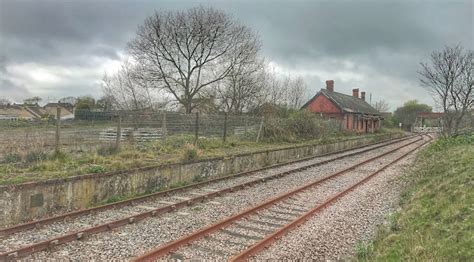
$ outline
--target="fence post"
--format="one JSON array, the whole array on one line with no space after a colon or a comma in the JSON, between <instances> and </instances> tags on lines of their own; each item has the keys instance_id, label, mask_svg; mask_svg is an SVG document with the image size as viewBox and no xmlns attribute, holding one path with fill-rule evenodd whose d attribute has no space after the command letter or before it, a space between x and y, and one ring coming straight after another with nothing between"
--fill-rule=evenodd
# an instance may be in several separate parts
<instances>
[{"instance_id":1,"label":"fence post","mask_svg":"<svg viewBox=\"0 0 474 262\"><path fill-rule=\"evenodd\" d=\"M122 119L120 114L119 114L117 127L116 138L116 146L115 144L116 149L119 149L120 148L121 136L121 125Z\"/></svg>"},{"instance_id":2,"label":"fence post","mask_svg":"<svg viewBox=\"0 0 474 262\"><path fill-rule=\"evenodd\" d=\"M196 145L198 140L199 130L199 112L196 112L195 123L195 139L194 144Z\"/></svg>"},{"instance_id":3,"label":"fence post","mask_svg":"<svg viewBox=\"0 0 474 262\"><path fill-rule=\"evenodd\" d=\"M258 143L260 138L263 127L264 119L264 117L262 117L262 118L259 129L257 135L256 142Z\"/></svg>"},{"instance_id":4,"label":"fence post","mask_svg":"<svg viewBox=\"0 0 474 262\"><path fill-rule=\"evenodd\" d=\"M223 143L227 142L226 141L227 133L227 125L228 115L226 111L224 118L224 130L223 139Z\"/></svg>"},{"instance_id":5,"label":"fence post","mask_svg":"<svg viewBox=\"0 0 474 262\"><path fill-rule=\"evenodd\" d=\"M60 128L61 112L61 108L58 104L57 108L56 117L56 128L55 145L55 152L58 153L60 152Z\"/></svg>"},{"instance_id":6,"label":"fence post","mask_svg":"<svg viewBox=\"0 0 474 262\"><path fill-rule=\"evenodd\" d=\"M167 126L166 117L166 113L164 110L163 114L162 123L162 127L163 139L165 139L167 135Z\"/></svg>"}]
</instances>

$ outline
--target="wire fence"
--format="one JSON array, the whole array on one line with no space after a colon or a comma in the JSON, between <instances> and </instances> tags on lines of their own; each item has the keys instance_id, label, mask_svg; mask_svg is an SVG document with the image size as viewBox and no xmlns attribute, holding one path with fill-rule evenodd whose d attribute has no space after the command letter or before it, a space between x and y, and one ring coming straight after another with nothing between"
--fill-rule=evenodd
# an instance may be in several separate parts
<instances>
[{"instance_id":1,"label":"wire fence","mask_svg":"<svg viewBox=\"0 0 474 262\"><path fill-rule=\"evenodd\" d=\"M186 114L174 112L76 112L76 118L72 120L55 121L50 119L39 121L4 120L0 121L0 156L10 153L26 153L41 150L46 151L83 152L97 149L102 146L108 146L135 145L151 141L164 139L176 136L192 136L196 142L201 138L219 138L225 142L229 137L240 139L258 140L259 128L262 124L263 118L254 116L217 114L204 114L200 113Z\"/></svg>"}]
</instances>

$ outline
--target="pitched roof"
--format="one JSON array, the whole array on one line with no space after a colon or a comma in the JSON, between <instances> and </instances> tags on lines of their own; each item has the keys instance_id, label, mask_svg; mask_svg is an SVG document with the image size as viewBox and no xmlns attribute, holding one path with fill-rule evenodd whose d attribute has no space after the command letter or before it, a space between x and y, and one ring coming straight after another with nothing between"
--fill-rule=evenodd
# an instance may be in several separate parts
<instances>
[{"instance_id":1,"label":"pitched roof","mask_svg":"<svg viewBox=\"0 0 474 262\"><path fill-rule=\"evenodd\" d=\"M378 111L365 101L359 98L353 97L353 96L340 93L336 92L331 92L326 89L322 89L301 108L303 108L309 105L314 99L320 95L324 95L343 111L349 113L357 113L377 115L382 115Z\"/></svg>"}]
</instances>

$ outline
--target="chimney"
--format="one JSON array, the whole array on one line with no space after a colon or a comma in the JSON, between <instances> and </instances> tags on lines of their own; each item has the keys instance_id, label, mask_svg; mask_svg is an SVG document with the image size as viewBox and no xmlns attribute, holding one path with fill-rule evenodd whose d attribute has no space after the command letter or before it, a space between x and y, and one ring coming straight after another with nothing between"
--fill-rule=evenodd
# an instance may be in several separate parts
<instances>
[{"instance_id":1,"label":"chimney","mask_svg":"<svg viewBox=\"0 0 474 262\"><path fill-rule=\"evenodd\" d=\"M358 89L353 89L352 92L352 96L358 98L359 98L359 89L357 88Z\"/></svg>"},{"instance_id":2,"label":"chimney","mask_svg":"<svg viewBox=\"0 0 474 262\"><path fill-rule=\"evenodd\" d=\"M365 100L365 96L366 92L361 92L361 98L364 102Z\"/></svg>"},{"instance_id":3,"label":"chimney","mask_svg":"<svg viewBox=\"0 0 474 262\"><path fill-rule=\"evenodd\" d=\"M330 92L334 92L334 80L326 80L326 89Z\"/></svg>"}]
</instances>

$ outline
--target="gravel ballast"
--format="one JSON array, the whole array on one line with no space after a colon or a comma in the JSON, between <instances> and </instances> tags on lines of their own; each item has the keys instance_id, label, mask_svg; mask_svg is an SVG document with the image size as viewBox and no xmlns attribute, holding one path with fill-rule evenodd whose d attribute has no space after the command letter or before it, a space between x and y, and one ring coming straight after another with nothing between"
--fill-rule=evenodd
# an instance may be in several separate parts
<instances>
[{"instance_id":1,"label":"gravel ballast","mask_svg":"<svg viewBox=\"0 0 474 262\"><path fill-rule=\"evenodd\" d=\"M287 204L283 205L278 204L251 216L240 220L237 226L233 224L225 229L212 234L206 238L192 243L192 245L184 247L177 251L167 259L179 258L186 259L200 259L225 260L252 245L271 233L262 233L261 227L256 227L247 223L248 220L266 222L270 224L285 224L292 221L305 212L289 212ZM298 194L296 199L293 198L289 201L291 206L297 206L306 211L322 203L334 194L342 191L364 178L369 174L375 171L381 166L394 159L415 146L415 144L395 154L387 156L373 162L369 165L365 165L352 171L346 175L341 176L331 180ZM311 254L306 257L286 257L282 254L293 252L287 248L292 243L299 241L303 247L307 245L305 236L296 234L294 239L289 240L290 243L285 242L275 249L281 254L277 255L270 251L271 256L267 257L262 257L262 259L289 259L312 258ZM370 227L370 220L360 220L359 223L363 223L366 227ZM339 243L349 243L349 240L342 238ZM306 231L306 235L312 235L312 232ZM275 231L280 227L276 226L271 231ZM326 225L327 221L320 222ZM369 183L369 187L375 185ZM324 232L323 237L328 232ZM351 224L349 228L354 227ZM353 203L348 205L349 208ZM357 199L357 195L353 198Z\"/></svg>"},{"instance_id":2,"label":"gravel ballast","mask_svg":"<svg viewBox=\"0 0 474 262\"><path fill-rule=\"evenodd\" d=\"M343 197L333 204L317 214L301 226L287 234L272 245L253 258L259 260L275 259L290 260L347 260L354 256L358 245L368 243L374 236L379 225L383 224L388 215L394 212L399 201L401 192L405 185L405 180L401 179L407 172L408 168L414 164L415 155L411 154L397 163Z\"/></svg>"},{"instance_id":3,"label":"gravel ballast","mask_svg":"<svg viewBox=\"0 0 474 262\"><path fill-rule=\"evenodd\" d=\"M208 202L179 209L178 212L168 213L155 218L147 219L138 223L129 225L96 235L91 236L84 240L72 242L55 248L49 251L45 251L34 254L26 259L37 259L82 260L94 259L98 260L127 259L140 254L150 249L182 236L202 227L213 223L235 213L272 197L276 194L288 191L304 184L353 164L400 145L414 140L416 138L346 159L338 160L322 166L311 168L302 172L295 173L282 178L273 180L215 198ZM117 216L117 210L110 210L87 216L86 220L82 217L73 220L81 227L85 224L100 221L97 215L104 215L107 222L112 217ZM273 173L293 169L298 166L307 165L308 161L300 163L283 167L277 170L270 170L254 174L261 177ZM140 203L140 206L159 206L159 201L176 202L176 196L166 197ZM143 207L134 206L121 208L118 217L135 212ZM222 181L223 188L236 181ZM219 185L206 186L206 189L219 189ZM192 190L179 196L189 196ZM313 161L318 163L323 158L318 158ZM356 176L347 179L353 182ZM395 157L391 154L383 159ZM402 150L409 150L413 145ZM202 187L196 193L202 192ZM88 223L87 218L93 221ZM16 233L17 237L22 235Z\"/></svg>"}]
</instances>

